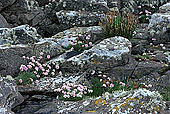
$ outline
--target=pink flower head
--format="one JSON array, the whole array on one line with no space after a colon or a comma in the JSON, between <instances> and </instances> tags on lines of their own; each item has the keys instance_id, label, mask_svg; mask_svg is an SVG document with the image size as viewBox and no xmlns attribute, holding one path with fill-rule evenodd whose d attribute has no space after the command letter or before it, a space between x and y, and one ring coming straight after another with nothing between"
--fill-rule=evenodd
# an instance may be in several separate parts
<instances>
[{"instance_id":1,"label":"pink flower head","mask_svg":"<svg viewBox=\"0 0 170 114\"><path fill-rule=\"evenodd\" d=\"M60 88L58 88L53 91L57 92L61 92L63 90Z\"/></svg>"},{"instance_id":2,"label":"pink flower head","mask_svg":"<svg viewBox=\"0 0 170 114\"><path fill-rule=\"evenodd\" d=\"M104 87L106 87L106 84L101 85Z\"/></svg>"},{"instance_id":3,"label":"pink flower head","mask_svg":"<svg viewBox=\"0 0 170 114\"><path fill-rule=\"evenodd\" d=\"M154 41L157 39L153 38L151 39Z\"/></svg>"},{"instance_id":4,"label":"pink flower head","mask_svg":"<svg viewBox=\"0 0 170 114\"><path fill-rule=\"evenodd\" d=\"M92 44L92 42L89 42L90 47Z\"/></svg>"},{"instance_id":5,"label":"pink flower head","mask_svg":"<svg viewBox=\"0 0 170 114\"><path fill-rule=\"evenodd\" d=\"M35 67L35 70L38 71L40 69L37 67Z\"/></svg>"},{"instance_id":6,"label":"pink flower head","mask_svg":"<svg viewBox=\"0 0 170 114\"><path fill-rule=\"evenodd\" d=\"M59 74L62 75L62 72L60 70Z\"/></svg>"},{"instance_id":7,"label":"pink flower head","mask_svg":"<svg viewBox=\"0 0 170 114\"><path fill-rule=\"evenodd\" d=\"M32 67L31 65L27 65L27 66L30 70Z\"/></svg>"},{"instance_id":8,"label":"pink flower head","mask_svg":"<svg viewBox=\"0 0 170 114\"><path fill-rule=\"evenodd\" d=\"M150 3L150 7L153 7L152 3L151 5Z\"/></svg>"},{"instance_id":9,"label":"pink flower head","mask_svg":"<svg viewBox=\"0 0 170 114\"><path fill-rule=\"evenodd\" d=\"M54 77L55 73L54 72L51 73Z\"/></svg>"},{"instance_id":10,"label":"pink flower head","mask_svg":"<svg viewBox=\"0 0 170 114\"><path fill-rule=\"evenodd\" d=\"M136 34L136 31L134 31L133 34Z\"/></svg>"},{"instance_id":11,"label":"pink flower head","mask_svg":"<svg viewBox=\"0 0 170 114\"><path fill-rule=\"evenodd\" d=\"M19 79L19 82L22 83L23 82L22 79Z\"/></svg>"},{"instance_id":12,"label":"pink flower head","mask_svg":"<svg viewBox=\"0 0 170 114\"><path fill-rule=\"evenodd\" d=\"M118 83L121 84L122 84L122 82Z\"/></svg>"},{"instance_id":13,"label":"pink flower head","mask_svg":"<svg viewBox=\"0 0 170 114\"><path fill-rule=\"evenodd\" d=\"M148 12L146 15L147 16L149 16Z\"/></svg>"},{"instance_id":14,"label":"pink flower head","mask_svg":"<svg viewBox=\"0 0 170 114\"><path fill-rule=\"evenodd\" d=\"M89 93L93 93L93 90L88 90Z\"/></svg>"},{"instance_id":15,"label":"pink flower head","mask_svg":"<svg viewBox=\"0 0 170 114\"><path fill-rule=\"evenodd\" d=\"M56 69L59 69L59 65L56 65Z\"/></svg>"},{"instance_id":16,"label":"pink flower head","mask_svg":"<svg viewBox=\"0 0 170 114\"><path fill-rule=\"evenodd\" d=\"M85 47L88 47L88 44L85 44Z\"/></svg>"},{"instance_id":17,"label":"pink flower head","mask_svg":"<svg viewBox=\"0 0 170 114\"><path fill-rule=\"evenodd\" d=\"M44 75L48 75L48 72L43 72Z\"/></svg>"},{"instance_id":18,"label":"pink flower head","mask_svg":"<svg viewBox=\"0 0 170 114\"><path fill-rule=\"evenodd\" d=\"M71 45L75 45L74 42L71 42Z\"/></svg>"},{"instance_id":19,"label":"pink flower head","mask_svg":"<svg viewBox=\"0 0 170 114\"><path fill-rule=\"evenodd\" d=\"M43 51L42 53L41 51L40 55L44 55Z\"/></svg>"},{"instance_id":20,"label":"pink flower head","mask_svg":"<svg viewBox=\"0 0 170 114\"><path fill-rule=\"evenodd\" d=\"M113 88L114 86L114 84L110 84L110 88Z\"/></svg>"},{"instance_id":21,"label":"pink flower head","mask_svg":"<svg viewBox=\"0 0 170 114\"><path fill-rule=\"evenodd\" d=\"M84 45L81 46L84 47Z\"/></svg>"},{"instance_id":22,"label":"pink flower head","mask_svg":"<svg viewBox=\"0 0 170 114\"><path fill-rule=\"evenodd\" d=\"M72 51L75 49L72 47L71 50Z\"/></svg>"},{"instance_id":23,"label":"pink flower head","mask_svg":"<svg viewBox=\"0 0 170 114\"><path fill-rule=\"evenodd\" d=\"M122 83L123 88L125 85L125 83Z\"/></svg>"},{"instance_id":24,"label":"pink flower head","mask_svg":"<svg viewBox=\"0 0 170 114\"><path fill-rule=\"evenodd\" d=\"M39 82L39 80L36 80L35 83L38 84Z\"/></svg>"},{"instance_id":25,"label":"pink flower head","mask_svg":"<svg viewBox=\"0 0 170 114\"><path fill-rule=\"evenodd\" d=\"M138 8L141 8L141 6L138 6Z\"/></svg>"},{"instance_id":26,"label":"pink flower head","mask_svg":"<svg viewBox=\"0 0 170 114\"><path fill-rule=\"evenodd\" d=\"M141 12L143 11L139 12L140 16L143 12Z\"/></svg>"},{"instance_id":27,"label":"pink flower head","mask_svg":"<svg viewBox=\"0 0 170 114\"><path fill-rule=\"evenodd\" d=\"M147 10L145 10L145 13L148 14L150 12Z\"/></svg>"},{"instance_id":28,"label":"pink flower head","mask_svg":"<svg viewBox=\"0 0 170 114\"><path fill-rule=\"evenodd\" d=\"M83 41L78 41L78 44L81 44L82 42Z\"/></svg>"},{"instance_id":29,"label":"pink flower head","mask_svg":"<svg viewBox=\"0 0 170 114\"><path fill-rule=\"evenodd\" d=\"M37 72L35 71L32 73L37 74Z\"/></svg>"},{"instance_id":30,"label":"pink flower head","mask_svg":"<svg viewBox=\"0 0 170 114\"><path fill-rule=\"evenodd\" d=\"M21 71L27 71L28 70L27 66L23 65L21 65L20 68Z\"/></svg>"},{"instance_id":31,"label":"pink flower head","mask_svg":"<svg viewBox=\"0 0 170 114\"><path fill-rule=\"evenodd\" d=\"M37 78L40 78L40 75L36 75Z\"/></svg>"},{"instance_id":32,"label":"pink flower head","mask_svg":"<svg viewBox=\"0 0 170 114\"><path fill-rule=\"evenodd\" d=\"M21 58L25 59L27 57L24 56Z\"/></svg>"},{"instance_id":33,"label":"pink flower head","mask_svg":"<svg viewBox=\"0 0 170 114\"><path fill-rule=\"evenodd\" d=\"M47 55L47 59L50 59L50 55Z\"/></svg>"}]
</instances>

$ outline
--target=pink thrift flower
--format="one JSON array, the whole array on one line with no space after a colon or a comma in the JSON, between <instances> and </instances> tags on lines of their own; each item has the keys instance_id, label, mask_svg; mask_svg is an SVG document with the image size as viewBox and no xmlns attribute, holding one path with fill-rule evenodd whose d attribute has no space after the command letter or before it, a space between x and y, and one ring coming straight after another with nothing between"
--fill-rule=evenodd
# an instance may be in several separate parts
<instances>
[{"instance_id":1,"label":"pink thrift flower","mask_svg":"<svg viewBox=\"0 0 170 114\"><path fill-rule=\"evenodd\" d=\"M54 77L55 73L54 72L51 73Z\"/></svg>"},{"instance_id":2,"label":"pink thrift flower","mask_svg":"<svg viewBox=\"0 0 170 114\"><path fill-rule=\"evenodd\" d=\"M62 75L62 72L60 70L59 74Z\"/></svg>"},{"instance_id":3,"label":"pink thrift flower","mask_svg":"<svg viewBox=\"0 0 170 114\"><path fill-rule=\"evenodd\" d=\"M39 82L39 80L36 80L35 83L38 84Z\"/></svg>"},{"instance_id":4,"label":"pink thrift flower","mask_svg":"<svg viewBox=\"0 0 170 114\"><path fill-rule=\"evenodd\" d=\"M122 82L118 83L121 84L122 84Z\"/></svg>"},{"instance_id":5,"label":"pink thrift flower","mask_svg":"<svg viewBox=\"0 0 170 114\"><path fill-rule=\"evenodd\" d=\"M140 16L143 12L141 12L143 11L139 12Z\"/></svg>"},{"instance_id":6,"label":"pink thrift flower","mask_svg":"<svg viewBox=\"0 0 170 114\"><path fill-rule=\"evenodd\" d=\"M27 66L30 70L32 67L31 65L27 65Z\"/></svg>"},{"instance_id":7,"label":"pink thrift flower","mask_svg":"<svg viewBox=\"0 0 170 114\"><path fill-rule=\"evenodd\" d=\"M146 14L146 16L149 16L149 14Z\"/></svg>"},{"instance_id":8,"label":"pink thrift flower","mask_svg":"<svg viewBox=\"0 0 170 114\"><path fill-rule=\"evenodd\" d=\"M35 69L37 72L39 68L37 67L35 67Z\"/></svg>"},{"instance_id":9,"label":"pink thrift flower","mask_svg":"<svg viewBox=\"0 0 170 114\"><path fill-rule=\"evenodd\" d=\"M22 79L19 79L19 82L22 83L23 82Z\"/></svg>"},{"instance_id":10,"label":"pink thrift flower","mask_svg":"<svg viewBox=\"0 0 170 114\"><path fill-rule=\"evenodd\" d=\"M74 42L71 42L71 45L75 45Z\"/></svg>"},{"instance_id":11,"label":"pink thrift flower","mask_svg":"<svg viewBox=\"0 0 170 114\"><path fill-rule=\"evenodd\" d=\"M145 10L145 13L148 14L150 12L147 10Z\"/></svg>"},{"instance_id":12,"label":"pink thrift flower","mask_svg":"<svg viewBox=\"0 0 170 114\"><path fill-rule=\"evenodd\" d=\"M23 65L21 65L20 68L21 71L27 71L28 70L27 66Z\"/></svg>"},{"instance_id":13,"label":"pink thrift flower","mask_svg":"<svg viewBox=\"0 0 170 114\"><path fill-rule=\"evenodd\" d=\"M123 88L125 85L125 83L122 83Z\"/></svg>"},{"instance_id":14,"label":"pink thrift flower","mask_svg":"<svg viewBox=\"0 0 170 114\"><path fill-rule=\"evenodd\" d=\"M114 86L114 84L110 84L110 88L113 88Z\"/></svg>"},{"instance_id":15,"label":"pink thrift flower","mask_svg":"<svg viewBox=\"0 0 170 114\"><path fill-rule=\"evenodd\" d=\"M42 71L46 71L45 70L41 65L40 68Z\"/></svg>"},{"instance_id":16,"label":"pink thrift flower","mask_svg":"<svg viewBox=\"0 0 170 114\"><path fill-rule=\"evenodd\" d=\"M35 71L32 73L37 74L37 72Z\"/></svg>"},{"instance_id":17,"label":"pink thrift flower","mask_svg":"<svg viewBox=\"0 0 170 114\"><path fill-rule=\"evenodd\" d=\"M133 34L136 34L136 31L134 31Z\"/></svg>"},{"instance_id":18,"label":"pink thrift flower","mask_svg":"<svg viewBox=\"0 0 170 114\"><path fill-rule=\"evenodd\" d=\"M79 41L78 40L78 44L81 44L83 42Z\"/></svg>"},{"instance_id":19,"label":"pink thrift flower","mask_svg":"<svg viewBox=\"0 0 170 114\"><path fill-rule=\"evenodd\" d=\"M41 51L40 55L44 55L43 51L42 53Z\"/></svg>"},{"instance_id":20,"label":"pink thrift flower","mask_svg":"<svg viewBox=\"0 0 170 114\"><path fill-rule=\"evenodd\" d=\"M48 75L48 72L43 72L44 75Z\"/></svg>"},{"instance_id":21,"label":"pink thrift flower","mask_svg":"<svg viewBox=\"0 0 170 114\"><path fill-rule=\"evenodd\" d=\"M85 47L88 47L88 44L85 44Z\"/></svg>"},{"instance_id":22,"label":"pink thrift flower","mask_svg":"<svg viewBox=\"0 0 170 114\"><path fill-rule=\"evenodd\" d=\"M150 4L150 8L151 7L154 5Z\"/></svg>"},{"instance_id":23,"label":"pink thrift flower","mask_svg":"<svg viewBox=\"0 0 170 114\"><path fill-rule=\"evenodd\" d=\"M151 39L154 41L157 39L153 38Z\"/></svg>"},{"instance_id":24,"label":"pink thrift flower","mask_svg":"<svg viewBox=\"0 0 170 114\"><path fill-rule=\"evenodd\" d=\"M84 47L84 45L81 46Z\"/></svg>"},{"instance_id":25,"label":"pink thrift flower","mask_svg":"<svg viewBox=\"0 0 170 114\"><path fill-rule=\"evenodd\" d=\"M36 75L37 78L40 78L40 75Z\"/></svg>"},{"instance_id":26,"label":"pink thrift flower","mask_svg":"<svg viewBox=\"0 0 170 114\"><path fill-rule=\"evenodd\" d=\"M47 55L47 59L50 59L50 55Z\"/></svg>"},{"instance_id":27,"label":"pink thrift flower","mask_svg":"<svg viewBox=\"0 0 170 114\"><path fill-rule=\"evenodd\" d=\"M27 57L24 56L21 58L25 59Z\"/></svg>"},{"instance_id":28,"label":"pink thrift flower","mask_svg":"<svg viewBox=\"0 0 170 114\"><path fill-rule=\"evenodd\" d=\"M55 92L61 92L63 90L60 88L58 88L53 91Z\"/></svg>"},{"instance_id":29,"label":"pink thrift flower","mask_svg":"<svg viewBox=\"0 0 170 114\"><path fill-rule=\"evenodd\" d=\"M75 49L72 47L71 50L72 51Z\"/></svg>"},{"instance_id":30,"label":"pink thrift flower","mask_svg":"<svg viewBox=\"0 0 170 114\"><path fill-rule=\"evenodd\" d=\"M89 42L90 47L92 44L92 42Z\"/></svg>"},{"instance_id":31,"label":"pink thrift flower","mask_svg":"<svg viewBox=\"0 0 170 114\"><path fill-rule=\"evenodd\" d=\"M138 6L138 8L141 8L141 6Z\"/></svg>"},{"instance_id":32,"label":"pink thrift flower","mask_svg":"<svg viewBox=\"0 0 170 114\"><path fill-rule=\"evenodd\" d=\"M59 65L56 65L56 69L59 69Z\"/></svg>"},{"instance_id":33,"label":"pink thrift flower","mask_svg":"<svg viewBox=\"0 0 170 114\"><path fill-rule=\"evenodd\" d=\"M88 90L89 93L93 93L93 90Z\"/></svg>"}]
</instances>

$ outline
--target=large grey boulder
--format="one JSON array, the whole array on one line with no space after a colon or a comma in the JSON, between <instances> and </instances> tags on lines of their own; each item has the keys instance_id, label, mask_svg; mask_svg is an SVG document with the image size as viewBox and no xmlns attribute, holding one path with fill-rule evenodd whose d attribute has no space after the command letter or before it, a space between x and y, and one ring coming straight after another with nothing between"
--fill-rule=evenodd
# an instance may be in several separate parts
<instances>
[{"instance_id":1,"label":"large grey boulder","mask_svg":"<svg viewBox=\"0 0 170 114\"><path fill-rule=\"evenodd\" d=\"M170 40L170 11L169 13L170 7L170 3L168 3L160 7L160 12L162 13L156 13L152 15L150 22L148 26L148 29L147 30L149 34L149 39L150 41L154 39L153 38L155 39L153 42L158 44L159 43L169 42Z\"/></svg>"},{"instance_id":2,"label":"large grey boulder","mask_svg":"<svg viewBox=\"0 0 170 114\"><path fill-rule=\"evenodd\" d=\"M93 46L91 49L87 50L86 50L82 53L76 56L72 57L67 60L61 65L63 70L66 70L71 72L75 71L74 72L81 70L79 69L82 69L82 71L89 69L87 68L94 69L100 69L105 70L116 66L128 64L131 52L131 43L128 39L118 36L110 38L106 39L105 39L99 43Z\"/></svg>"},{"instance_id":3,"label":"large grey boulder","mask_svg":"<svg viewBox=\"0 0 170 114\"><path fill-rule=\"evenodd\" d=\"M16 106L22 103L24 100L23 96L18 92L18 89L16 84L4 78L0 77L0 113L3 114L13 114L10 110Z\"/></svg>"}]
</instances>

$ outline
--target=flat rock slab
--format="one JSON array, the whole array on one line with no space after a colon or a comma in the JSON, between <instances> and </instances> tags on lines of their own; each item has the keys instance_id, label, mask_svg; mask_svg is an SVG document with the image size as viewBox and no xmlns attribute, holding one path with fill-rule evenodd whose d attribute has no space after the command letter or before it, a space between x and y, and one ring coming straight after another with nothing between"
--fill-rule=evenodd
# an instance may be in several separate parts
<instances>
[{"instance_id":1,"label":"flat rock slab","mask_svg":"<svg viewBox=\"0 0 170 114\"><path fill-rule=\"evenodd\" d=\"M95 113L93 114L102 113L114 113L118 114L127 113L131 113L135 114L142 113L151 113L153 112L158 113L165 109L165 103L162 99L161 95L157 92L151 91L144 89L136 89L138 90L124 91L114 91L116 92L112 94L106 93L103 95L99 97L95 98L89 98L88 100L76 101L78 102L70 101L62 101L55 99L51 102L48 103L48 105L42 108L35 112L35 114L45 113L49 113L53 114L58 113L56 114L63 113L83 114L88 114Z\"/></svg>"},{"instance_id":2,"label":"flat rock slab","mask_svg":"<svg viewBox=\"0 0 170 114\"><path fill-rule=\"evenodd\" d=\"M0 45L9 44L15 45L18 44L28 44L28 43L32 44L38 42L41 37L38 34L35 28L31 27L28 25L23 25L13 28L0 28Z\"/></svg>"},{"instance_id":3,"label":"flat rock slab","mask_svg":"<svg viewBox=\"0 0 170 114\"><path fill-rule=\"evenodd\" d=\"M11 108L13 108L18 105L22 103L24 100L23 96L18 92L18 89L16 84L12 82L11 82L8 80L4 78L0 77L0 112L4 112L8 111L5 109L11 110ZM4 111L3 109L4 107Z\"/></svg>"},{"instance_id":4,"label":"flat rock slab","mask_svg":"<svg viewBox=\"0 0 170 114\"><path fill-rule=\"evenodd\" d=\"M88 50L86 50L82 53L76 56L70 58L66 61L61 64L62 68L61 66L62 69L67 69L67 71L75 71L79 69L87 70L86 69L86 68L95 69L100 69L111 68L113 67L127 64L129 61L131 50L131 43L128 39L121 37L114 37L106 39L95 45L90 49Z\"/></svg>"}]
</instances>

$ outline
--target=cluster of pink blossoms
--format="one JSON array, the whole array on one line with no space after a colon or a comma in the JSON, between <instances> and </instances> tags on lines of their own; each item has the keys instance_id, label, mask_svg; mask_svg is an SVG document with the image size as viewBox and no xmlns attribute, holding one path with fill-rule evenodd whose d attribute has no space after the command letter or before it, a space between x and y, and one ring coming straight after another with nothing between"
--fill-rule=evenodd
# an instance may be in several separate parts
<instances>
[{"instance_id":1,"label":"cluster of pink blossoms","mask_svg":"<svg viewBox=\"0 0 170 114\"><path fill-rule=\"evenodd\" d=\"M67 99L68 98L69 99L71 97L76 98L74 97L82 98L83 96L84 95L90 93L92 93L94 91L89 89L88 90L87 86L84 86L80 84L77 85L73 83L71 83L65 84L65 82L61 88L58 88L53 91L58 92L59 92L63 94L63 97Z\"/></svg>"},{"instance_id":2,"label":"cluster of pink blossoms","mask_svg":"<svg viewBox=\"0 0 170 114\"><path fill-rule=\"evenodd\" d=\"M71 40L68 35L67 38L69 38L69 39L71 46L71 50L74 51L72 50L79 51L75 49L78 47L80 50L84 50L89 47L92 46L92 42L89 41L91 37L91 35L87 35L85 38L86 41L76 40ZM81 37L81 35L78 35L78 37Z\"/></svg>"},{"instance_id":3,"label":"cluster of pink blossoms","mask_svg":"<svg viewBox=\"0 0 170 114\"><path fill-rule=\"evenodd\" d=\"M40 76L54 76L58 73L59 67L59 65L58 65L54 62L46 64L43 63L42 60L43 62L43 57L44 53L42 52L41 52L39 57L37 59L35 56L29 57L31 58L23 56L23 59L25 59L29 61L30 62L26 65L22 64L20 67L20 70L23 71L28 71L28 70L32 72L36 75L37 78L40 78ZM50 55L47 55L46 59L50 59ZM59 74L62 75L62 73L60 70Z\"/></svg>"},{"instance_id":4,"label":"cluster of pink blossoms","mask_svg":"<svg viewBox=\"0 0 170 114\"><path fill-rule=\"evenodd\" d=\"M139 15L146 15L147 16L146 19L147 21L149 18L149 16L153 13L145 9L144 13L142 10L141 12L140 10ZM149 6L154 9L155 8L151 3ZM143 6L138 6L139 9L143 8L141 7Z\"/></svg>"}]
</instances>

